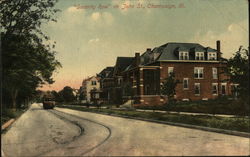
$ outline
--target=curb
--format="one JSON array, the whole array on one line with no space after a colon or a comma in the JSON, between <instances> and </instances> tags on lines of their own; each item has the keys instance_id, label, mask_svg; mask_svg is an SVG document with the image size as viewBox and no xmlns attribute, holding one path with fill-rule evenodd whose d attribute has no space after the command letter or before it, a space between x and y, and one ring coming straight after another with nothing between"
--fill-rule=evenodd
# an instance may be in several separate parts
<instances>
[{"instance_id":1,"label":"curb","mask_svg":"<svg viewBox=\"0 0 250 157\"><path fill-rule=\"evenodd\" d=\"M13 119L11 119L2 125L1 128L2 131L9 127L15 120L16 119L11 118Z\"/></svg>"},{"instance_id":2,"label":"curb","mask_svg":"<svg viewBox=\"0 0 250 157\"><path fill-rule=\"evenodd\" d=\"M132 119L145 121L157 123L161 124L165 124L170 125L184 127L188 128L201 130L206 131L214 132L218 133L222 133L225 134L238 136L245 137L249 138L250 137L250 133L241 132L237 131L227 130L217 128L213 128L202 126L193 125L189 124L177 123L173 122L169 122L157 120L143 118L137 117L123 116L115 114L106 114L109 115L119 117Z\"/></svg>"},{"instance_id":3,"label":"curb","mask_svg":"<svg viewBox=\"0 0 250 157\"><path fill-rule=\"evenodd\" d=\"M14 121L15 123L15 119L11 118L13 119L11 119L5 123L1 126L1 135L5 129L6 130L11 124L13 124ZM2 157L6 157L6 156L2 149L1 150L1 155Z\"/></svg>"},{"instance_id":4,"label":"curb","mask_svg":"<svg viewBox=\"0 0 250 157\"><path fill-rule=\"evenodd\" d=\"M230 130L221 129L217 128L213 128L202 126L193 125L189 124L177 123L173 122L169 122L157 120L143 118L137 117L133 117L120 115L112 113L111 114L98 112L90 111L81 111L84 112L90 112L105 115L117 117L132 119L144 121L157 123L162 124L164 124L176 126L183 127L205 131L213 132L225 134L237 136L249 138L250 137L250 133L236 131ZM78 109L77 111L79 111Z\"/></svg>"},{"instance_id":5,"label":"curb","mask_svg":"<svg viewBox=\"0 0 250 157\"><path fill-rule=\"evenodd\" d=\"M3 151L2 149L1 151L1 155L2 157L6 157L6 156Z\"/></svg>"},{"instance_id":6,"label":"curb","mask_svg":"<svg viewBox=\"0 0 250 157\"><path fill-rule=\"evenodd\" d=\"M25 111L20 115L17 117L14 118L16 119L13 118L8 121L2 125L2 127L1 131L3 131L9 127L13 122L17 120L25 113L30 109L31 105L26 109L22 111Z\"/></svg>"}]
</instances>

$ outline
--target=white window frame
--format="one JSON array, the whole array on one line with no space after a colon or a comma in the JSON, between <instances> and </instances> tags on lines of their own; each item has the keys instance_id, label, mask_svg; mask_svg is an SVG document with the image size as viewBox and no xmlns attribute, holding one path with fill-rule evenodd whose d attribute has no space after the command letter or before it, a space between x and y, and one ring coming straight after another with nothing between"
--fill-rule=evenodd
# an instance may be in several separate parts
<instances>
[{"instance_id":1,"label":"white window frame","mask_svg":"<svg viewBox=\"0 0 250 157\"><path fill-rule=\"evenodd\" d=\"M189 60L189 52L182 51L180 52L179 53L179 60Z\"/></svg>"},{"instance_id":2,"label":"white window frame","mask_svg":"<svg viewBox=\"0 0 250 157\"><path fill-rule=\"evenodd\" d=\"M194 67L194 78L197 79L204 79L204 67ZM196 75L195 75L197 70L198 74L197 72L198 76L197 78ZM200 77L200 74L202 74L202 77Z\"/></svg>"},{"instance_id":3,"label":"white window frame","mask_svg":"<svg viewBox=\"0 0 250 157\"><path fill-rule=\"evenodd\" d=\"M212 60L216 61L217 59L217 53L215 52L208 52L207 54L208 60Z\"/></svg>"},{"instance_id":4,"label":"white window frame","mask_svg":"<svg viewBox=\"0 0 250 157\"><path fill-rule=\"evenodd\" d=\"M188 90L189 88L189 79L187 78L183 78L183 86L183 90ZM187 81L187 87L185 89L185 83L184 82Z\"/></svg>"},{"instance_id":5,"label":"white window frame","mask_svg":"<svg viewBox=\"0 0 250 157\"><path fill-rule=\"evenodd\" d=\"M218 95L218 83L212 83L212 93L214 95ZM216 86L216 93L214 93L214 88L213 87Z\"/></svg>"},{"instance_id":6,"label":"white window frame","mask_svg":"<svg viewBox=\"0 0 250 157\"><path fill-rule=\"evenodd\" d=\"M174 71L174 67L168 67L168 75L169 77L171 72L172 74Z\"/></svg>"},{"instance_id":7,"label":"white window frame","mask_svg":"<svg viewBox=\"0 0 250 157\"><path fill-rule=\"evenodd\" d=\"M218 79L218 69L214 67L212 69L212 75L213 79Z\"/></svg>"},{"instance_id":8,"label":"white window frame","mask_svg":"<svg viewBox=\"0 0 250 157\"><path fill-rule=\"evenodd\" d=\"M204 52L195 52L195 60L205 60Z\"/></svg>"},{"instance_id":9,"label":"white window frame","mask_svg":"<svg viewBox=\"0 0 250 157\"><path fill-rule=\"evenodd\" d=\"M224 95L227 95L227 83L221 83L221 94ZM225 86L225 93L223 94L222 91L222 86Z\"/></svg>"},{"instance_id":10,"label":"white window frame","mask_svg":"<svg viewBox=\"0 0 250 157\"><path fill-rule=\"evenodd\" d=\"M194 86L194 92L195 96L200 96L201 92L201 88L200 83L195 83ZM199 94L196 94L196 88L197 84L199 87Z\"/></svg>"}]
</instances>

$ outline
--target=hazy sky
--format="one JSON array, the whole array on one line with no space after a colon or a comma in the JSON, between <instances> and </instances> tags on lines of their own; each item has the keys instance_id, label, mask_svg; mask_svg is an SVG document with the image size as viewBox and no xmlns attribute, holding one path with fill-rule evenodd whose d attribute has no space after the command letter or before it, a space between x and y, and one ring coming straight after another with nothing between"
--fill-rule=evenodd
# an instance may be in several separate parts
<instances>
[{"instance_id":1,"label":"hazy sky","mask_svg":"<svg viewBox=\"0 0 250 157\"><path fill-rule=\"evenodd\" d=\"M135 52L143 53L148 48L153 48L169 42L186 42L197 43L214 48L216 47L216 40L221 40L221 49L223 53L223 57L229 58L241 45L248 47L248 0L145 0L59 0L56 7L62 10L57 15L58 23L51 22L44 24L42 29L50 36L51 42L56 41L57 59L61 62L63 67L54 75L55 83L49 86L44 86L44 90L60 90L67 85L75 88L79 88L83 79L98 73L107 66L113 66L117 56L134 56ZM154 5L158 5L158 8L148 8ZM136 8L140 4L146 8ZM106 8L99 8L100 5L108 7ZM125 6L131 6L127 9ZM113 8L117 6L120 8Z\"/></svg>"}]
</instances>

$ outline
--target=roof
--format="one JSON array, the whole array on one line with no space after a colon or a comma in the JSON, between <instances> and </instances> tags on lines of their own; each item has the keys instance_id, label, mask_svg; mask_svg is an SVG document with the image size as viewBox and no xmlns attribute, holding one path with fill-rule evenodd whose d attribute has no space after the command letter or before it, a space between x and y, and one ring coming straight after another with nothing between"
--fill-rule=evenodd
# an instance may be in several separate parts
<instances>
[{"instance_id":1,"label":"roof","mask_svg":"<svg viewBox=\"0 0 250 157\"><path fill-rule=\"evenodd\" d=\"M198 52L216 52L218 51L209 47L205 47L197 43L185 43L169 42L171 43L167 43L158 47L155 47L152 51L148 50L141 55L141 65L151 63L156 61L171 60L179 60L178 52L182 51L187 52L189 52L189 58L190 60L194 60L195 54L193 53Z\"/></svg>"},{"instance_id":2,"label":"roof","mask_svg":"<svg viewBox=\"0 0 250 157\"><path fill-rule=\"evenodd\" d=\"M134 57L117 57L116 63L114 69L114 74L124 71L133 61L134 59Z\"/></svg>"},{"instance_id":3,"label":"roof","mask_svg":"<svg viewBox=\"0 0 250 157\"><path fill-rule=\"evenodd\" d=\"M218 52L216 50L209 47L206 48L207 52Z\"/></svg>"},{"instance_id":4,"label":"roof","mask_svg":"<svg viewBox=\"0 0 250 157\"><path fill-rule=\"evenodd\" d=\"M112 77L114 69L114 67L107 67L103 69L98 75L99 77L104 78L108 78Z\"/></svg>"},{"instance_id":5,"label":"roof","mask_svg":"<svg viewBox=\"0 0 250 157\"><path fill-rule=\"evenodd\" d=\"M85 79L82 81L82 85L84 85L84 82L85 84L88 80L89 82L92 78L96 78L99 82L100 81L100 77L96 76L93 76L89 77Z\"/></svg>"},{"instance_id":6,"label":"roof","mask_svg":"<svg viewBox=\"0 0 250 157\"><path fill-rule=\"evenodd\" d=\"M194 52L194 50L199 50L199 52L201 51L205 52L206 50L207 49L199 44L195 43L168 43L166 44L162 46L160 46L160 49L158 48L156 48L156 52L157 51L161 50L160 51L161 54L159 58L158 57L158 61L163 60L178 60L178 55L176 55L177 50L179 49L179 51ZM190 59L192 59L191 57Z\"/></svg>"},{"instance_id":7,"label":"roof","mask_svg":"<svg viewBox=\"0 0 250 157\"><path fill-rule=\"evenodd\" d=\"M86 82L90 80L90 79L94 76L90 77L87 78L82 81L82 85Z\"/></svg>"},{"instance_id":8,"label":"roof","mask_svg":"<svg viewBox=\"0 0 250 157\"><path fill-rule=\"evenodd\" d=\"M114 67L113 66L111 70L110 68L110 73L105 77L110 78L113 76L114 71Z\"/></svg>"}]
</instances>

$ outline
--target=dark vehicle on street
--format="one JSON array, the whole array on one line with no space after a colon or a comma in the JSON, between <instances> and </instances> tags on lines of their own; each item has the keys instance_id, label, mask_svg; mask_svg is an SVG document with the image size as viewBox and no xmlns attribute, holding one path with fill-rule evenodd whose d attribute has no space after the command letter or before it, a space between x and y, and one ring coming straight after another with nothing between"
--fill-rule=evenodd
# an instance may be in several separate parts
<instances>
[{"instance_id":1,"label":"dark vehicle on street","mask_svg":"<svg viewBox=\"0 0 250 157\"><path fill-rule=\"evenodd\" d=\"M53 109L55 106L55 99L53 97L49 96L45 96L43 99L43 108L46 109Z\"/></svg>"}]
</instances>

